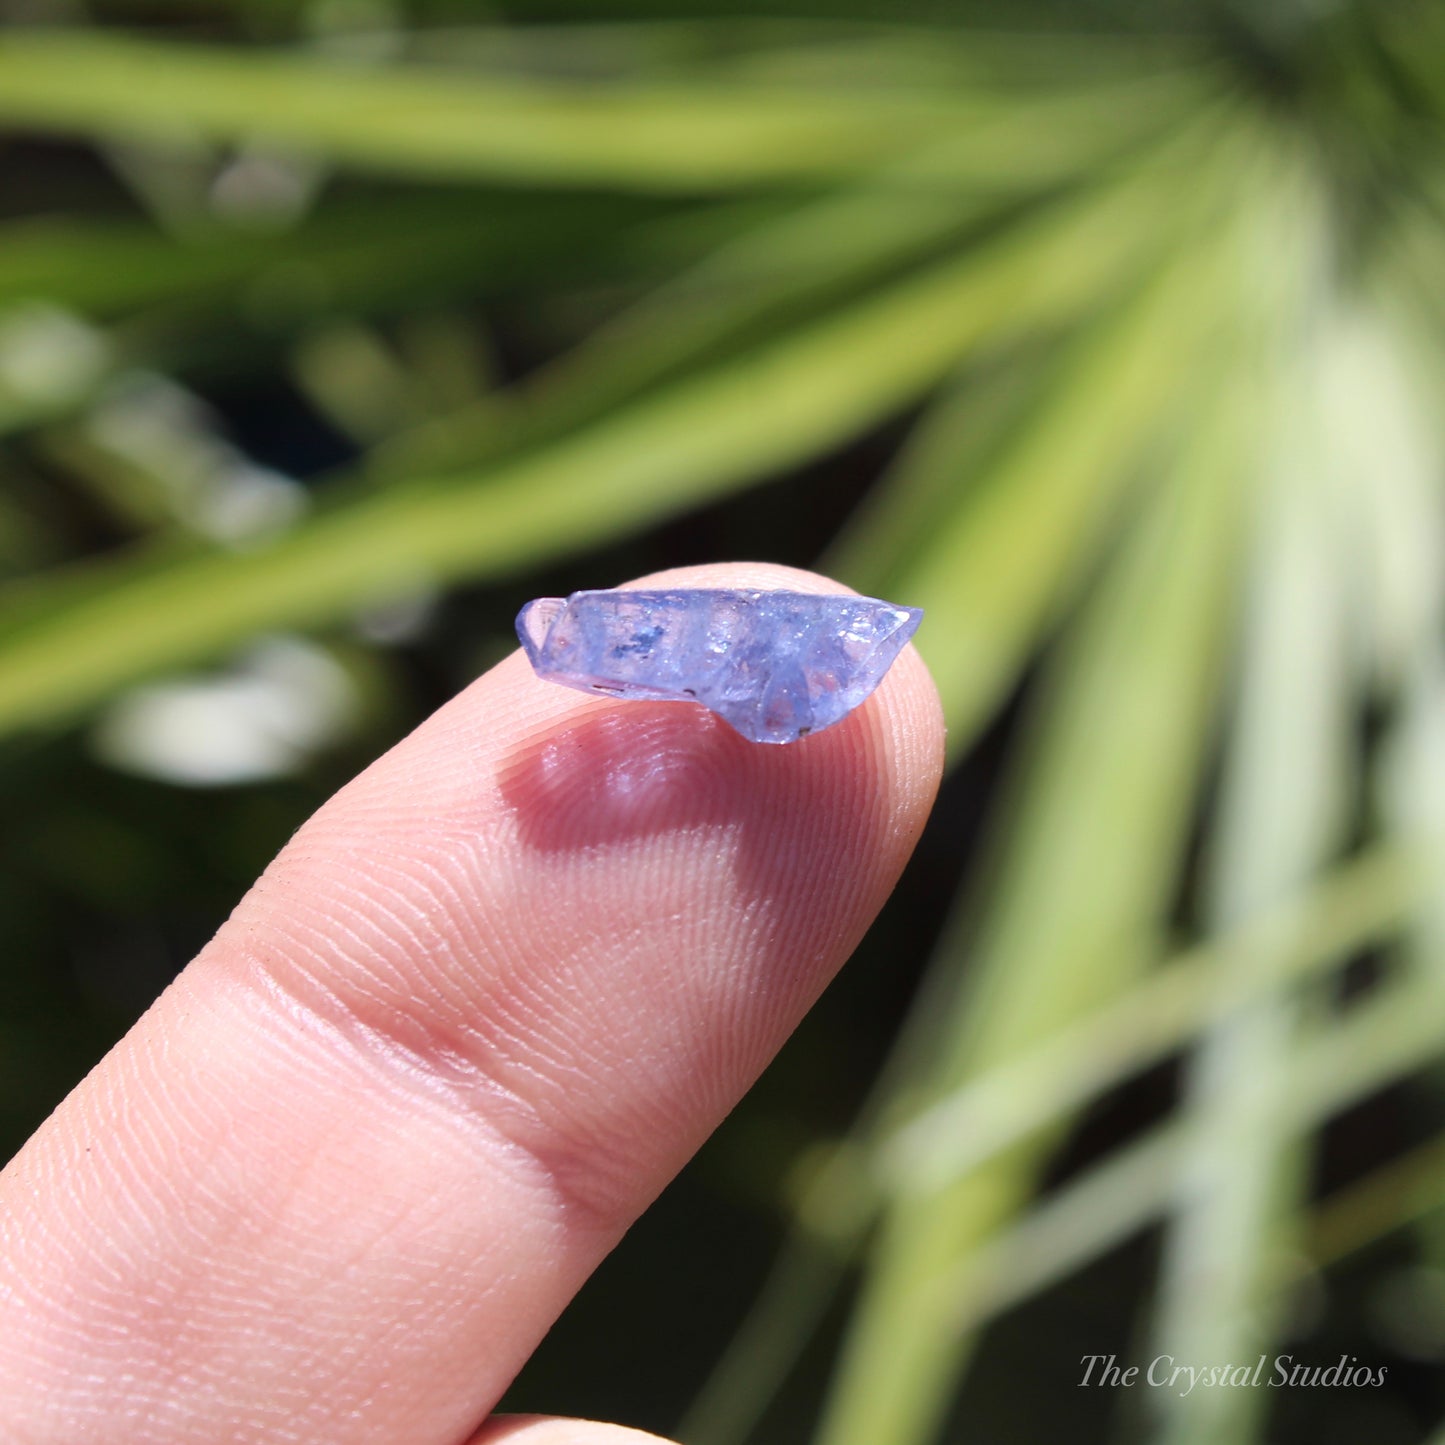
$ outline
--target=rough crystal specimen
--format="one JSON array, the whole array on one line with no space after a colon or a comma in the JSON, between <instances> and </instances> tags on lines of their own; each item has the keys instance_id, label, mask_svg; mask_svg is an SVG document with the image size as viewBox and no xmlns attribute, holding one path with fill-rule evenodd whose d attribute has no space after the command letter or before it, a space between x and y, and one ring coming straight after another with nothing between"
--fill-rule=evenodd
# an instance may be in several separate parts
<instances>
[{"instance_id":1,"label":"rough crystal specimen","mask_svg":"<svg viewBox=\"0 0 1445 1445\"><path fill-rule=\"evenodd\" d=\"M697 702L711 709L751 741L787 743L835 724L871 694L920 623L922 611L864 597L771 590L672 589L580 591L567 598L541 598L528 603L516 618L518 635L538 676L581 690L637 699Z\"/></svg>"}]
</instances>

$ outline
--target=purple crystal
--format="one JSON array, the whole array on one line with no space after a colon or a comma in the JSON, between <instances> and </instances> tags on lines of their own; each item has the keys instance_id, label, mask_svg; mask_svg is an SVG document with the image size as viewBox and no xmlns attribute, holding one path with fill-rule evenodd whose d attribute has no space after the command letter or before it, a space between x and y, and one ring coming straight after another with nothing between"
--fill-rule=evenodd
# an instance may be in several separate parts
<instances>
[{"instance_id":1,"label":"purple crystal","mask_svg":"<svg viewBox=\"0 0 1445 1445\"><path fill-rule=\"evenodd\" d=\"M538 676L570 687L627 698L695 702L707 706L751 741L788 743L837 723L871 694L920 623L922 611L864 597L771 590L673 589L582 591L565 598L541 598L528 603L517 617L517 633Z\"/></svg>"}]
</instances>

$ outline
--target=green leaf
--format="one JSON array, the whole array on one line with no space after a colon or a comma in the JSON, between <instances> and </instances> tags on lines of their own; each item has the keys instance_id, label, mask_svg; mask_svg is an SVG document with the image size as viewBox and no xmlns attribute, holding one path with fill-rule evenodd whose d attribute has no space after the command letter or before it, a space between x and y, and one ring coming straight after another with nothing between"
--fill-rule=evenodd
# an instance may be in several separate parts
<instances>
[{"instance_id":1,"label":"green leaf","mask_svg":"<svg viewBox=\"0 0 1445 1445\"><path fill-rule=\"evenodd\" d=\"M964 503L961 496L1033 419L1052 374L1061 369L1057 351L1067 351L1069 338L1046 338L1016 355L991 356L963 372L931 405L886 473L869 491L819 562L820 569L844 580L861 592L882 597L903 594L908 570L929 545L941 521Z\"/></svg>"},{"instance_id":2,"label":"green leaf","mask_svg":"<svg viewBox=\"0 0 1445 1445\"><path fill-rule=\"evenodd\" d=\"M931 388L970 351L1052 323L1083 305L1135 259L1125 248L1079 245L1118 214L1119 200L1091 200L1048 212L834 314L764 344L495 461L476 472L427 477L341 503L271 544L240 553L165 550L81 569L77 578L43 579L0 600L0 730L48 721L87 706L148 672L194 660L265 628L320 625L385 590L461 576L498 576L618 535L742 486L855 435ZM1147 203L1147 192L1128 196L1131 207Z\"/></svg>"},{"instance_id":3,"label":"green leaf","mask_svg":"<svg viewBox=\"0 0 1445 1445\"><path fill-rule=\"evenodd\" d=\"M962 1267L931 1282L922 1294L947 1329L961 1334L1055 1284L1156 1221L1166 1210L1185 1160L1186 1126L1177 1118L1149 1130L1093 1164L983 1244ZM1304 1136L1334 1115L1433 1062L1445 1038L1439 1011L1424 988L1408 984L1393 987L1299 1050L1288 1073L1284 1118L1290 1140ZM1439 1164L1437 1145L1380 1172L1368 1191L1344 1190L1339 1215L1327 1208L1314 1239L1321 1264L1366 1238L1438 1206L1441 1196L1440 1175L1426 1172ZM1297 1261L1276 1258L1274 1271L1261 1284L1275 1294L1293 1281ZM1381 1196L1386 1181L1407 1188L1388 1201ZM1366 1220L1353 1213L1361 1205L1371 1211Z\"/></svg>"},{"instance_id":4,"label":"green leaf","mask_svg":"<svg viewBox=\"0 0 1445 1445\"><path fill-rule=\"evenodd\" d=\"M588 185L685 192L851 175L901 164L900 185L931 179L1016 192L1083 173L1123 146L1158 133L1218 86L1206 65L1153 73L1129 70L1111 83L1016 89L1011 95L950 78L930 84L916 65L895 83L834 72L824 49L817 80L671 70L663 79L556 79L565 63L526 69L463 69L454 63L370 68L301 52L227 50L82 31L11 30L0 38L0 123L116 140L141 139L188 147L217 143L262 143L385 173L444 179L496 178L545 185ZM559 30L551 41L565 62L569 33ZM919 32L919 44L947 45L947 37ZM545 58L546 38L532 42Z\"/></svg>"},{"instance_id":5,"label":"green leaf","mask_svg":"<svg viewBox=\"0 0 1445 1445\"><path fill-rule=\"evenodd\" d=\"M1276 993L1300 987L1362 949L1396 935L1429 892L1434 875L1428 851L1380 846L1249 920L1176 955L1111 1002L964 1084L892 1131L874 1147L874 1172L884 1192L924 1193L944 1187L1034 1132L1062 1123L1110 1089L1171 1054L1203 1030Z\"/></svg>"},{"instance_id":6,"label":"green leaf","mask_svg":"<svg viewBox=\"0 0 1445 1445\"><path fill-rule=\"evenodd\" d=\"M940 1094L1046 1037L1066 1022L1111 997L1143 964L1170 898L1207 738L1211 699L1222 647L1236 536L1239 490L1220 479L1239 476L1246 407L1213 373L1167 483L1155 492L1076 636L1015 801L1009 844L969 953L973 983L942 1022L931 1087ZM984 1239L1019 1207L1040 1157L1035 1146L1016 1149L940 1194L893 1203L867 1263L865 1284L819 1436L828 1445L885 1440L907 1445L930 1438L961 1367L967 1341L953 1336L935 1280L965 1270ZM945 945L956 962L964 945L956 928Z\"/></svg>"},{"instance_id":7,"label":"green leaf","mask_svg":"<svg viewBox=\"0 0 1445 1445\"><path fill-rule=\"evenodd\" d=\"M1074 333L1038 341L985 387L963 378L943 410L930 420L826 562L860 587L922 607L928 619L918 641L940 691L950 726L949 751L956 756L1017 676L1029 652L1075 591L1151 450L1193 400L1195 372L1212 341L1233 280L1235 257L1216 243L1218 228L1236 198L1231 130L1226 124L1211 132L1214 146L1188 160L1189 134L1181 138L1176 169L1168 174L1169 200L1142 187L1120 197L1146 208L1168 207L1169 226L1117 209L1077 237L1076 264L1117 248L1119 235L1149 229L1171 252L1159 267L1135 266L1134 285L1122 298L1104 293Z\"/></svg>"},{"instance_id":8,"label":"green leaf","mask_svg":"<svg viewBox=\"0 0 1445 1445\"><path fill-rule=\"evenodd\" d=\"M1237 717L1227 756L1220 815L1212 836L1210 913L1216 922L1230 926L1287 897L1339 848L1345 822L1350 758L1356 746L1348 649L1347 557L1320 486L1324 416L1286 406L1279 409L1297 423L1259 489L1259 543L1249 588ZM1187 1075L1176 1207L1165 1236L1154 1346L1180 1360L1252 1359L1271 1348L1278 1328L1277 1262L1288 1254L1307 1176L1308 1152L1284 1115L1291 1058L1312 1019L1311 1001L1276 988L1227 1013L1205 1033ZM1217 1390L1198 1401L1161 1391L1154 1403L1161 1438L1184 1445L1254 1441L1263 1427L1263 1396L1252 1390ZM1308 361L1280 371L1309 374Z\"/></svg>"},{"instance_id":9,"label":"green leaf","mask_svg":"<svg viewBox=\"0 0 1445 1445\"><path fill-rule=\"evenodd\" d=\"M1045 374L1037 407L1022 414L1009 439L973 476L962 471L955 504L939 509L917 555L901 569L890 593L924 610L932 625L920 634L919 646L928 661L949 719L951 756L966 745L1014 679L1037 639L1076 588L1137 472L1177 408L1191 379L1189 362L1211 326L1213 301L1196 253L1191 250L1112 316L1065 344L1058 363Z\"/></svg>"},{"instance_id":10,"label":"green leaf","mask_svg":"<svg viewBox=\"0 0 1445 1445\"><path fill-rule=\"evenodd\" d=\"M971 119L976 110L945 93L690 84L589 84L414 66L377 70L295 53L246 52L161 43L110 34L11 30L0 38L0 122L54 131L187 143L243 140L292 147L381 171L446 178L502 177L538 183L595 184L682 191L852 173L898 156Z\"/></svg>"},{"instance_id":11,"label":"green leaf","mask_svg":"<svg viewBox=\"0 0 1445 1445\"><path fill-rule=\"evenodd\" d=\"M714 247L701 261L666 281L527 380L517 397L494 397L400 437L371 454L366 469L371 479L385 481L477 464L477 460L524 443L530 435L548 436L592 422L663 385L751 354L765 344L866 296L870 288L904 277L965 239L976 210L954 196L924 191L896 194L863 184L781 212Z\"/></svg>"}]
</instances>

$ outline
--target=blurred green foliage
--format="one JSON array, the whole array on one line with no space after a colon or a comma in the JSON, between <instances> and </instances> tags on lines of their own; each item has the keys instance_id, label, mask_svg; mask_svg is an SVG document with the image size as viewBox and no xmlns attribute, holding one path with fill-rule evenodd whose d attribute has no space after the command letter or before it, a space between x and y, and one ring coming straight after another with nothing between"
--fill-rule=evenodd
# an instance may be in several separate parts
<instances>
[{"instance_id":1,"label":"blurred green foliage","mask_svg":"<svg viewBox=\"0 0 1445 1445\"><path fill-rule=\"evenodd\" d=\"M0 984L0 1129L13 1147L188 957L294 825L355 767L502 651L519 601L678 562L745 554L815 566L929 613L919 641L944 694L954 774L898 907L747 1104L603 1271L516 1388L520 1406L623 1416L697 1444L917 1445L946 1438L1419 1441L1445 1416L1445 1131L1438 1058L1445 1039L1445 725L1439 393L1445 371L1445 5L1406 3L1112 5L515 3L487 10L458 3L94 0L42 16L15 0L0 39ZM1281 1353L1329 1365L1343 1352L1391 1373L1379 1390L1081 1391L1085 1355L1221 1364Z\"/></svg>"}]
</instances>

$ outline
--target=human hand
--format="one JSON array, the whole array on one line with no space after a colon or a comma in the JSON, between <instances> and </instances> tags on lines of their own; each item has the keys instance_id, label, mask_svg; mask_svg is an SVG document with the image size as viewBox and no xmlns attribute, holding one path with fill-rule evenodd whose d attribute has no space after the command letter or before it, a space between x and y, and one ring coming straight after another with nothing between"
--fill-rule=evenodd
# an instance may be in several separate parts
<instances>
[{"instance_id":1,"label":"human hand","mask_svg":"<svg viewBox=\"0 0 1445 1445\"><path fill-rule=\"evenodd\" d=\"M832 729L786 748L752 745L699 707L600 700L537 680L519 652L488 673L342 790L298 832L207 947L0 1175L0 1435L18 1445L172 1445L273 1441L431 1445L620 1445L652 1438L613 1425L486 1417L521 1365L581 1283L750 1084L855 945L891 889L928 815L940 776L943 724L924 664L908 647L869 702ZM779 567L727 565L663 574L667 584L841 590L823 579Z\"/></svg>"}]
</instances>

